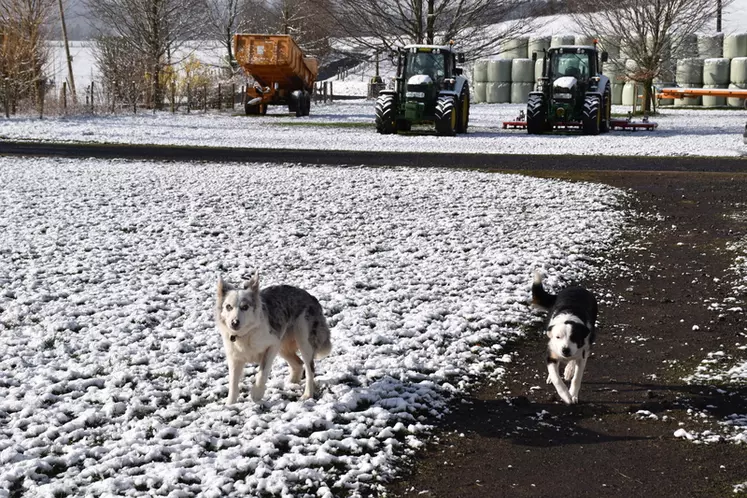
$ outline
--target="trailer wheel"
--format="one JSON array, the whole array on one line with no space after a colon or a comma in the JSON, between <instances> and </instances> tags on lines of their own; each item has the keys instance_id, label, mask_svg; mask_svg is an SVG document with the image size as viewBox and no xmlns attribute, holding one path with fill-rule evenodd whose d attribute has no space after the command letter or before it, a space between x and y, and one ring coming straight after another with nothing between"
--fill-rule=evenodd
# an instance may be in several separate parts
<instances>
[{"instance_id":1,"label":"trailer wheel","mask_svg":"<svg viewBox=\"0 0 747 498\"><path fill-rule=\"evenodd\" d=\"M544 99L541 95L530 95L528 98L526 115L527 123L527 130L529 134L540 134L548 129L547 115L547 111Z\"/></svg>"},{"instance_id":2,"label":"trailer wheel","mask_svg":"<svg viewBox=\"0 0 747 498\"><path fill-rule=\"evenodd\" d=\"M246 104L245 107L245 113L247 116L250 115L256 115L260 114L260 110L258 105L252 105Z\"/></svg>"},{"instance_id":3,"label":"trailer wheel","mask_svg":"<svg viewBox=\"0 0 747 498\"><path fill-rule=\"evenodd\" d=\"M597 135L600 133L601 111L600 99L594 95L589 95L585 98L582 116L583 133L587 135Z\"/></svg>"},{"instance_id":4,"label":"trailer wheel","mask_svg":"<svg viewBox=\"0 0 747 498\"><path fill-rule=\"evenodd\" d=\"M260 104L259 107L259 114L263 116L265 116L267 113L268 109L268 105L266 104Z\"/></svg>"},{"instance_id":5,"label":"trailer wheel","mask_svg":"<svg viewBox=\"0 0 747 498\"><path fill-rule=\"evenodd\" d=\"M452 136L456 134L457 120L457 112L455 98L450 95L446 96L440 96L437 100L435 112L435 123L436 131L439 135Z\"/></svg>"},{"instance_id":6,"label":"trailer wheel","mask_svg":"<svg viewBox=\"0 0 747 498\"><path fill-rule=\"evenodd\" d=\"M394 95L388 94L378 96L375 107L375 120L377 132L381 134L391 134L397 132L397 124L395 120L396 106L396 100Z\"/></svg>"},{"instance_id":7,"label":"trailer wheel","mask_svg":"<svg viewBox=\"0 0 747 498\"><path fill-rule=\"evenodd\" d=\"M303 115L305 116L309 116L310 112L311 102L311 96L309 92L304 92L303 95L304 102L303 111Z\"/></svg>"},{"instance_id":8,"label":"trailer wheel","mask_svg":"<svg viewBox=\"0 0 747 498\"><path fill-rule=\"evenodd\" d=\"M465 83L458 102L458 111L456 131L458 133L467 133L469 122L470 100L468 83Z\"/></svg>"}]
</instances>

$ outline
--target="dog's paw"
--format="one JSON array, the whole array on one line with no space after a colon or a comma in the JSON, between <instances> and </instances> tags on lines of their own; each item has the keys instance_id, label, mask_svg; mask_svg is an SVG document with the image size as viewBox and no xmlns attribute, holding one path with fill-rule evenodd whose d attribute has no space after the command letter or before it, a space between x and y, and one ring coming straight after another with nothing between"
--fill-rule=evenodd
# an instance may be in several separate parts
<instances>
[{"instance_id":1,"label":"dog's paw","mask_svg":"<svg viewBox=\"0 0 747 498\"><path fill-rule=\"evenodd\" d=\"M546 384L552 384L552 379L550 375L549 374L546 380Z\"/></svg>"},{"instance_id":2,"label":"dog's paw","mask_svg":"<svg viewBox=\"0 0 747 498\"><path fill-rule=\"evenodd\" d=\"M575 364L571 362L566 365L566 366L564 370L564 375L563 377L565 381L571 381L574 375L575 371Z\"/></svg>"},{"instance_id":3,"label":"dog's paw","mask_svg":"<svg viewBox=\"0 0 747 498\"><path fill-rule=\"evenodd\" d=\"M300 384L302 379L302 373L299 369L299 371L291 373L288 378L288 383L293 384Z\"/></svg>"},{"instance_id":4,"label":"dog's paw","mask_svg":"<svg viewBox=\"0 0 747 498\"><path fill-rule=\"evenodd\" d=\"M265 388L264 387L260 387L256 385L252 387L251 392L251 397L254 402L257 403L263 398L265 392Z\"/></svg>"},{"instance_id":5,"label":"dog's paw","mask_svg":"<svg viewBox=\"0 0 747 498\"><path fill-rule=\"evenodd\" d=\"M578 404L578 396L572 396L571 399L571 403L569 404Z\"/></svg>"}]
</instances>

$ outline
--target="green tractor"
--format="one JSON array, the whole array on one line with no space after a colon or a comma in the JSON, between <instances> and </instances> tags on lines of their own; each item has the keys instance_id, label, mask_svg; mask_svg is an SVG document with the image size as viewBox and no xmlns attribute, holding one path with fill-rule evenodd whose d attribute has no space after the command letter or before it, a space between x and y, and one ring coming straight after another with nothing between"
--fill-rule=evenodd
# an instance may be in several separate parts
<instances>
[{"instance_id":1,"label":"green tractor","mask_svg":"<svg viewBox=\"0 0 747 498\"><path fill-rule=\"evenodd\" d=\"M400 131L410 131L413 124L435 124L436 132L440 135L453 135L467 132L469 117L470 95L468 83L457 63L464 63L464 55L455 51L452 45L443 46L427 45L409 45L399 50L398 56L397 73L394 90L384 90L380 92L375 105L375 119L377 132L381 134L391 134Z\"/></svg>"},{"instance_id":2,"label":"green tractor","mask_svg":"<svg viewBox=\"0 0 747 498\"><path fill-rule=\"evenodd\" d=\"M601 73L600 57L603 64L609 58L606 52L599 53L595 46L561 46L551 48L544 53L542 75L538 80L536 90L529 94L526 115L528 134L536 134L551 131L555 125L580 126L584 134L593 135L609 131L612 95L610 79ZM538 53L532 53L532 59L536 61Z\"/></svg>"}]
</instances>

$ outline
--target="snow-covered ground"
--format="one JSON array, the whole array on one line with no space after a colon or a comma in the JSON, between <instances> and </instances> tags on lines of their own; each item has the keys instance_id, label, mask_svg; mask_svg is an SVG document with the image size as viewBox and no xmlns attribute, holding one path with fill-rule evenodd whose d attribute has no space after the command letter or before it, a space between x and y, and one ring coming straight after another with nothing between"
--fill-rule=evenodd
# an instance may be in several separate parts
<instances>
[{"instance_id":1,"label":"snow-covered ground","mask_svg":"<svg viewBox=\"0 0 747 498\"><path fill-rule=\"evenodd\" d=\"M654 119L660 127L654 132L615 131L598 137L577 134L529 136L524 130L503 130L502 121L515 119L525 105L471 105L470 133L453 137L439 137L429 128L422 128L420 133L409 135L380 135L376 133L374 123L374 103L365 99L313 105L310 117L298 118L290 116L285 108L271 107L268 116L245 116L237 112L149 113L44 118L18 117L0 121L0 138L20 140L97 142L102 143L169 144L179 145L336 150L488 153L503 154L565 154L665 156L746 156L747 149L742 136L747 118L743 111L666 109ZM627 113L630 107L616 106L612 112Z\"/></svg>"},{"instance_id":2,"label":"snow-covered ground","mask_svg":"<svg viewBox=\"0 0 747 498\"><path fill-rule=\"evenodd\" d=\"M373 490L422 444L431 424L444 414L447 400L481 378L498 377L510 358L503 346L539 319L526 305L533 268L545 269L552 287L588 275L616 243L625 222L624 193L606 186L476 172L228 164L224 165L0 157L0 412L0 498L27 491L32 496L124 496L340 496ZM322 301L332 327L333 353L318 363L318 399L300 402L301 387L285 385L288 368L278 359L263 403L251 403L246 386L256 371L250 366L238 405L224 407L227 371L212 315L217 274L234 281L258 266L265 284L291 283L308 289Z\"/></svg>"}]
</instances>

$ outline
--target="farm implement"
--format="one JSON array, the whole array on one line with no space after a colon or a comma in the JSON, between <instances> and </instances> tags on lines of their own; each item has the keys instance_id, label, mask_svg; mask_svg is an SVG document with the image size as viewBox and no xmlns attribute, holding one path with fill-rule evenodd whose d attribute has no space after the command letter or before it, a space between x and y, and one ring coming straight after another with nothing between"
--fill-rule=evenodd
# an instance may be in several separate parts
<instances>
[{"instance_id":1,"label":"farm implement","mask_svg":"<svg viewBox=\"0 0 747 498\"><path fill-rule=\"evenodd\" d=\"M265 115L269 105L287 105L289 111L299 117L309 115L312 89L318 73L318 63L315 58L305 57L299 47L289 35L235 34L234 38L235 56L237 62L248 76L252 78L255 84L247 86L245 109L247 115Z\"/></svg>"}]
</instances>

